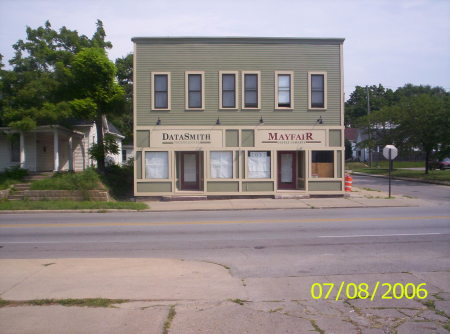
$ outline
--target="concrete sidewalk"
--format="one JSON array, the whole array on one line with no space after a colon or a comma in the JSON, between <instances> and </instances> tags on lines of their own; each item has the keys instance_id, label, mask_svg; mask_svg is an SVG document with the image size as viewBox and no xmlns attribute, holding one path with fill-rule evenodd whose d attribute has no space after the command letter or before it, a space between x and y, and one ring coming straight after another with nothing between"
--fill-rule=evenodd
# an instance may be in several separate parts
<instances>
[{"instance_id":1,"label":"concrete sidewalk","mask_svg":"<svg viewBox=\"0 0 450 334\"><path fill-rule=\"evenodd\" d=\"M311 332L332 333L366 333L373 334L394 333L403 334L445 333L444 326L448 326L448 316L450 312L450 272L426 272L313 276L244 278L234 277L229 269L219 264L197 261L186 261L171 259L109 259L66 259L0 260L0 327L0 333L56 333L181 333L185 334L208 333L307 333ZM311 298L311 286L315 283L334 283L338 286L341 281L356 283L366 283L373 288L377 282L386 283L418 284L427 283L426 288L429 294L425 300L409 299L381 299L381 293L372 301L365 299L335 299L335 293L327 300ZM122 299L104 307L68 306L60 305L69 298L79 299L99 297L109 299ZM43 299L54 298L53 304Z\"/></svg>"},{"instance_id":2,"label":"concrete sidewalk","mask_svg":"<svg viewBox=\"0 0 450 334\"><path fill-rule=\"evenodd\" d=\"M148 211L188 211L233 210L249 210L272 209L309 209L332 208L379 207L398 207L419 206L425 202L417 199L408 198L400 195L394 195L389 199L387 193L379 191L359 188L354 187L352 192L346 194L346 197L313 198L305 199L272 199L268 198L248 199L203 200L199 201L150 201L146 202L150 208Z\"/></svg>"}]
</instances>

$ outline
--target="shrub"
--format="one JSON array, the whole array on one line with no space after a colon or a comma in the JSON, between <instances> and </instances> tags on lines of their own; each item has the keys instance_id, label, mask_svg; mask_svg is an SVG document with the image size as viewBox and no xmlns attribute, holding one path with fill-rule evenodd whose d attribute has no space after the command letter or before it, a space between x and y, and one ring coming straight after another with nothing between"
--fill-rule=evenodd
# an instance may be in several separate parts
<instances>
[{"instance_id":1,"label":"shrub","mask_svg":"<svg viewBox=\"0 0 450 334\"><path fill-rule=\"evenodd\" d=\"M5 189L12 185L13 184L23 182L24 178L28 175L28 171L19 167L13 167L8 169L7 169L2 173L0 173L0 189Z\"/></svg>"},{"instance_id":2,"label":"shrub","mask_svg":"<svg viewBox=\"0 0 450 334\"><path fill-rule=\"evenodd\" d=\"M134 166L133 161L129 161L126 165L121 166L115 165L110 165L106 167L104 173L101 175L102 181L108 188L111 195L115 198L120 199L124 199L133 196L133 170Z\"/></svg>"}]
</instances>

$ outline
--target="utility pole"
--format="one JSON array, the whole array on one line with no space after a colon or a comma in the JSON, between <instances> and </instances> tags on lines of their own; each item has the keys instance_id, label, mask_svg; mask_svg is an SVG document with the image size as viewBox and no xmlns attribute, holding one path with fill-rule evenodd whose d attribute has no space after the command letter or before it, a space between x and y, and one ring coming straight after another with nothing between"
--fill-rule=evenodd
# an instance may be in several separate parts
<instances>
[{"instance_id":1,"label":"utility pole","mask_svg":"<svg viewBox=\"0 0 450 334\"><path fill-rule=\"evenodd\" d=\"M368 147L368 151L369 167L372 167L372 159L371 140L371 130L370 121L369 119L368 126L368 143L369 143ZM369 88L366 84L367 102L367 112L368 118L370 115L370 101Z\"/></svg>"}]
</instances>

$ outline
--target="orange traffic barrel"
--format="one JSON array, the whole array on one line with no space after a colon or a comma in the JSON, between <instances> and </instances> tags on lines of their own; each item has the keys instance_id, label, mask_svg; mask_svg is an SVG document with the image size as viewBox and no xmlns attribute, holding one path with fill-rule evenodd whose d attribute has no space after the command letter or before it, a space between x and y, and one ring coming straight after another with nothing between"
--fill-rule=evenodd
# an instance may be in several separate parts
<instances>
[{"instance_id":1,"label":"orange traffic barrel","mask_svg":"<svg viewBox=\"0 0 450 334\"><path fill-rule=\"evenodd\" d=\"M346 174L345 177L345 191L347 192L351 192L352 190L352 178L350 174Z\"/></svg>"}]
</instances>

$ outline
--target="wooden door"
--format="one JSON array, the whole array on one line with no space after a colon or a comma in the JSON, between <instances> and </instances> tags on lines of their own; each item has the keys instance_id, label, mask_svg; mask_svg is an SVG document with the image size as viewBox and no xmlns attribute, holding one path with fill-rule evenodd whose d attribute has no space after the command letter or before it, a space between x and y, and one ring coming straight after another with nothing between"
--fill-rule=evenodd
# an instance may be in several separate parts
<instances>
[{"instance_id":1,"label":"wooden door","mask_svg":"<svg viewBox=\"0 0 450 334\"><path fill-rule=\"evenodd\" d=\"M200 156L199 152L180 152L181 162L181 190L200 190L200 172L199 174L200 166Z\"/></svg>"}]
</instances>

